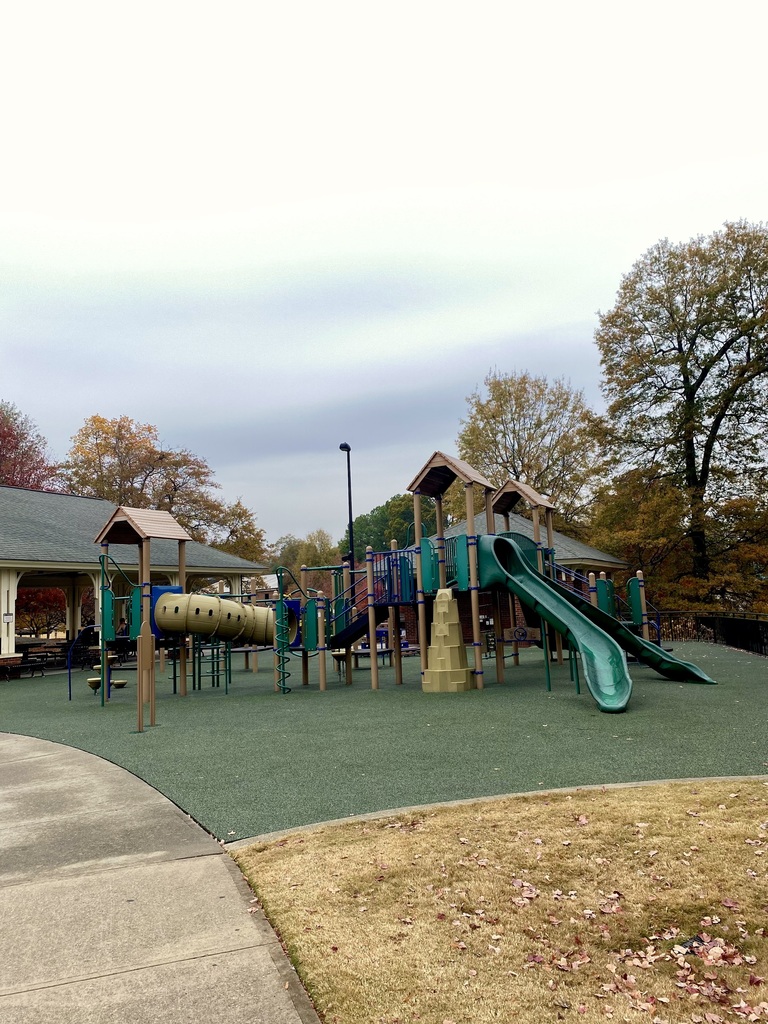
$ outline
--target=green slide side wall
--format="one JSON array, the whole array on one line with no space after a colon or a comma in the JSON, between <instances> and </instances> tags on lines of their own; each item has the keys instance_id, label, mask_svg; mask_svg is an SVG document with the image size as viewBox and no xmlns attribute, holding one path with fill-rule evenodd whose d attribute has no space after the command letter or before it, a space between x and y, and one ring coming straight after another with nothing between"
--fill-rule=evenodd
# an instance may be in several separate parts
<instances>
[{"instance_id":1,"label":"green slide side wall","mask_svg":"<svg viewBox=\"0 0 768 1024\"><path fill-rule=\"evenodd\" d=\"M587 686L601 711L614 713L626 710L632 691L632 682L627 669L625 656L616 642L549 586L548 581L533 568L519 547L511 540L494 536L481 535L478 539L478 556L480 583L482 588L496 586L506 588L565 637L571 645L580 652Z\"/></svg>"},{"instance_id":2,"label":"green slide side wall","mask_svg":"<svg viewBox=\"0 0 768 1024\"><path fill-rule=\"evenodd\" d=\"M594 606L590 602L532 569L533 576L564 602L568 604L597 628L616 642L622 649L653 669L659 674L673 681L712 684L716 683L696 665L676 658L656 645L639 637L615 618ZM481 585L485 585L483 578L483 566L489 555L481 559ZM518 593L521 601L533 607L525 597Z\"/></svg>"}]
</instances>

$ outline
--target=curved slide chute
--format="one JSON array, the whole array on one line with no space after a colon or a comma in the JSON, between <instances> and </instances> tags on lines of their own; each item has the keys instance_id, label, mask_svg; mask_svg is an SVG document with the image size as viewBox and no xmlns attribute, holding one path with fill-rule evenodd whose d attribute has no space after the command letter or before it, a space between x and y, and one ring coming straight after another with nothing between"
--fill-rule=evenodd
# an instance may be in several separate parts
<instances>
[{"instance_id":1,"label":"curved slide chute","mask_svg":"<svg viewBox=\"0 0 768 1024\"><path fill-rule=\"evenodd\" d=\"M713 680L697 666L674 657L657 646L639 637L623 624L578 595L538 572L511 539L492 536L480 536L477 541L481 586L499 585L505 587L556 629L568 637L581 653L587 684L601 711L624 711L631 695L631 683L623 651L628 652L666 678L676 681L715 684Z\"/></svg>"},{"instance_id":2,"label":"curved slide chute","mask_svg":"<svg viewBox=\"0 0 768 1024\"><path fill-rule=\"evenodd\" d=\"M165 593L156 603L154 609L155 622L164 632L193 633L229 641L266 646L274 645L275 615L273 609L258 605L242 604L231 599L199 594L181 594ZM289 642L296 638L298 628L298 619L288 610Z\"/></svg>"},{"instance_id":3,"label":"curved slide chute","mask_svg":"<svg viewBox=\"0 0 768 1024\"><path fill-rule=\"evenodd\" d=\"M655 644L637 635L620 621L593 605L589 601L546 577L542 577L553 590L559 594L593 623L611 636L625 651L669 680L716 685L715 681L696 665L674 657Z\"/></svg>"},{"instance_id":4,"label":"curved slide chute","mask_svg":"<svg viewBox=\"0 0 768 1024\"><path fill-rule=\"evenodd\" d=\"M480 587L498 586L506 588L566 638L580 653L587 686L601 711L611 713L623 712L626 708L632 692L632 681L628 671L625 654L616 642L549 585L549 580L535 570L517 545L511 539L482 535L477 538Z\"/></svg>"}]
</instances>

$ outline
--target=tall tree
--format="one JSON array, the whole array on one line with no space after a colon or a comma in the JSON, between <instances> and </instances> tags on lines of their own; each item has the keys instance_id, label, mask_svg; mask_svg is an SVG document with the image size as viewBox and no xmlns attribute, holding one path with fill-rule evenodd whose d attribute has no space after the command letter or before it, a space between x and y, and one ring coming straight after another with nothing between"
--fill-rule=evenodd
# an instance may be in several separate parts
<instances>
[{"instance_id":1,"label":"tall tree","mask_svg":"<svg viewBox=\"0 0 768 1024\"><path fill-rule=\"evenodd\" d=\"M18 628L29 631L38 636L47 635L64 626L66 618L66 602L64 592L57 588L45 588L19 587L16 610Z\"/></svg>"},{"instance_id":2,"label":"tall tree","mask_svg":"<svg viewBox=\"0 0 768 1024\"><path fill-rule=\"evenodd\" d=\"M365 549L369 545L376 551L388 550L393 539L402 547L414 542L414 513L413 496L409 494L399 494L388 499L384 504L356 517L353 522L356 564L360 565L365 560ZM434 502L426 497L421 497L422 530L426 537L436 530L436 516ZM349 551L349 531L348 526L339 544L339 549L343 552Z\"/></svg>"},{"instance_id":3,"label":"tall tree","mask_svg":"<svg viewBox=\"0 0 768 1024\"><path fill-rule=\"evenodd\" d=\"M573 389L562 377L552 380L527 373L506 374L491 370L484 380L484 391L477 390L467 398L468 410L457 439L458 454L498 487L512 477L551 497L556 506L560 525L579 524L588 508L596 460L597 444L592 428L593 414L585 402L583 391ZM450 511L463 517L463 510L452 505Z\"/></svg>"},{"instance_id":4,"label":"tall tree","mask_svg":"<svg viewBox=\"0 0 768 1024\"><path fill-rule=\"evenodd\" d=\"M221 504L221 513L209 525L209 543L218 549L251 561L264 564L269 557L265 532L257 526L254 514L239 499L232 504Z\"/></svg>"},{"instance_id":5,"label":"tall tree","mask_svg":"<svg viewBox=\"0 0 768 1024\"><path fill-rule=\"evenodd\" d=\"M330 572L316 569L322 566L339 566L341 558L338 546L334 544L331 536L326 530L318 529L309 533L306 538L297 538L292 535L286 535L277 541L273 550L273 562L275 566L281 566L289 569L293 580L286 576L285 587L290 589L301 580L300 572L302 564L316 571L308 573L306 581L308 589L322 590L327 597L332 595Z\"/></svg>"},{"instance_id":6,"label":"tall tree","mask_svg":"<svg viewBox=\"0 0 768 1024\"><path fill-rule=\"evenodd\" d=\"M55 487L57 469L48 456L47 443L32 420L20 411L15 404L0 400L0 484L40 490Z\"/></svg>"},{"instance_id":7,"label":"tall tree","mask_svg":"<svg viewBox=\"0 0 768 1024\"><path fill-rule=\"evenodd\" d=\"M620 474L612 483L601 488L597 494L587 534L588 542L597 548L609 552L628 562L633 573L638 569L643 570L646 581L646 591L651 601L658 607L682 607L690 595L681 592L680 583L690 559L690 548L682 525L685 512L685 498L679 489L662 473L636 469Z\"/></svg>"},{"instance_id":8,"label":"tall tree","mask_svg":"<svg viewBox=\"0 0 768 1024\"><path fill-rule=\"evenodd\" d=\"M207 462L186 449L171 449L161 444L156 426L138 423L125 415L111 420L96 414L88 418L72 439L72 445L62 469L62 475L70 489L78 494L106 499L117 505L141 508L154 508L170 512L196 540L207 543L249 560L263 561L266 555L266 543L263 531L258 528L253 513L238 500L230 504L220 501L214 492L220 488Z\"/></svg>"},{"instance_id":9,"label":"tall tree","mask_svg":"<svg viewBox=\"0 0 768 1024\"><path fill-rule=\"evenodd\" d=\"M713 559L734 540L716 536L715 519L719 506L735 500L751 504L760 519L761 484L766 472L766 431L768 420L768 227L740 222L725 224L722 230L677 245L661 239L644 254L622 280L614 308L601 315L595 337L601 353L604 395L608 401L604 440L617 469L658 467L685 494L684 530L691 547L690 576L708 584L699 590L703 596L713 597L721 589Z\"/></svg>"},{"instance_id":10,"label":"tall tree","mask_svg":"<svg viewBox=\"0 0 768 1024\"><path fill-rule=\"evenodd\" d=\"M199 528L201 517L206 518L205 506L211 498L211 491L218 487L206 462L184 449L168 449L161 444L156 426L141 424L124 415L110 420L97 414L87 418L72 439L72 446L63 467L64 478L72 490L81 495L99 497L121 506L162 508L177 516L192 533Z\"/></svg>"}]
</instances>

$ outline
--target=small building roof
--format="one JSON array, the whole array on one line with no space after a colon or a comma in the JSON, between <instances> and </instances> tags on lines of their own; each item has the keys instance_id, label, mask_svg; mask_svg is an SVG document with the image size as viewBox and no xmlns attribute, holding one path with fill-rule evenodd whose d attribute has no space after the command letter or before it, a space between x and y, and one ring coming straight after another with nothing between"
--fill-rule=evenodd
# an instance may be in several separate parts
<instances>
[{"instance_id":1,"label":"small building roof","mask_svg":"<svg viewBox=\"0 0 768 1024\"><path fill-rule=\"evenodd\" d=\"M556 562L572 568L582 568L588 571L616 571L628 568L628 563L621 559L569 537L554 530L553 541ZM520 534L533 540L533 522L517 514L510 514L510 532ZM476 534L487 534L485 511L475 515L474 528ZM466 532L466 523L462 522L446 528L445 537L452 537ZM502 515L496 514L494 518L496 533L501 534L506 528Z\"/></svg>"},{"instance_id":2,"label":"small building roof","mask_svg":"<svg viewBox=\"0 0 768 1024\"><path fill-rule=\"evenodd\" d=\"M117 510L112 502L62 493L0 486L0 566L58 568L62 570L94 567L98 563L99 547L94 541ZM187 573L199 574L231 573L249 575L265 567L194 541L188 541L186 549ZM151 543L151 567L174 569L178 566L178 540L162 538ZM135 540L130 543L110 544L110 554L118 564L130 568L138 568L138 547Z\"/></svg>"},{"instance_id":3,"label":"small building roof","mask_svg":"<svg viewBox=\"0 0 768 1024\"><path fill-rule=\"evenodd\" d=\"M418 490L422 495L433 498L442 495L455 480L459 479L464 483L476 484L489 491L493 491L495 486L465 461L449 456L442 452L436 451L422 468L406 490L413 493Z\"/></svg>"}]
</instances>

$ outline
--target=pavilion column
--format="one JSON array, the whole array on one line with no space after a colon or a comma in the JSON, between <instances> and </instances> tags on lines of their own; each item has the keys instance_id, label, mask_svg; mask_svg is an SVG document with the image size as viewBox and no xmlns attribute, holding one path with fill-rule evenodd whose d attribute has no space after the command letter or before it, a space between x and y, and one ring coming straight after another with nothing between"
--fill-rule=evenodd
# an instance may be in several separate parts
<instances>
[{"instance_id":1,"label":"pavilion column","mask_svg":"<svg viewBox=\"0 0 768 1024\"><path fill-rule=\"evenodd\" d=\"M79 623L79 600L80 592L76 576L71 581L65 592L66 598L65 627L67 641L71 644L77 636L77 632Z\"/></svg>"},{"instance_id":2,"label":"pavilion column","mask_svg":"<svg viewBox=\"0 0 768 1024\"><path fill-rule=\"evenodd\" d=\"M83 618L82 609L84 596L87 590L91 588L91 584L81 580L78 583L76 590L76 607L74 620L75 624L76 632L72 638L74 640L83 627Z\"/></svg>"},{"instance_id":3,"label":"pavilion column","mask_svg":"<svg viewBox=\"0 0 768 1024\"><path fill-rule=\"evenodd\" d=\"M16 604L18 589L18 582L21 574L12 569L2 569L0 573L0 654L15 654L16 616Z\"/></svg>"},{"instance_id":4,"label":"pavilion column","mask_svg":"<svg viewBox=\"0 0 768 1024\"><path fill-rule=\"evenodd\" d=\"M88 576L94 595L94 625L98 627L101 623L102 619L101 606L101 584L100 573L96 573L88 572Z\"/></svg>"}]
</instances>

